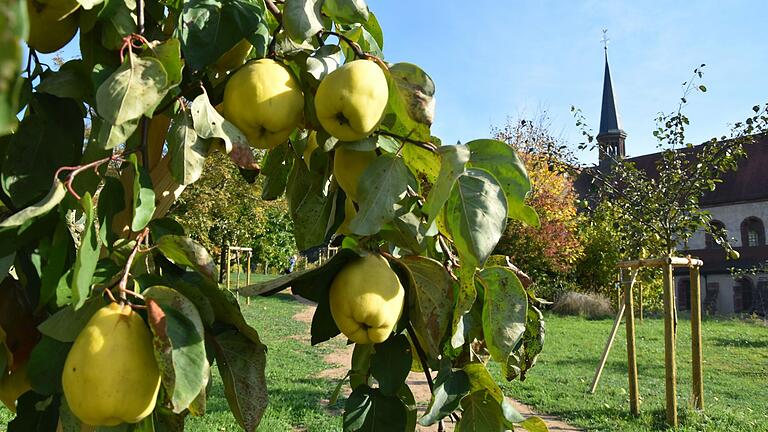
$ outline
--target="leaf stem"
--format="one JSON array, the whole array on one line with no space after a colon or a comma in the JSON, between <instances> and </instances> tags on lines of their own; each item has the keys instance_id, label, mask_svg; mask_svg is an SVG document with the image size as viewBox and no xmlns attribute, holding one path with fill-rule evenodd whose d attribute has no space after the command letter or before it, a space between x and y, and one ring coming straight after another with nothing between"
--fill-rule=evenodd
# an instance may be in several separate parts
<instances>
[{"instance_id":1,"label":"leaf stem","mask_svg":"<svg viewBox=\"0 0 768 432\"><path fill-rule=\"evenodd\" d=\"M433 381L427 361L425 352L418 341L416 337L415 332L410 321L408 321L406 327L408 333L413 344L415 348L427 381L427 383L431 393L434 394L434 385Z\"/></svg>"},{"instance_id":2,"label":"leaf stem","mask_svg":"<svg viewBox=\"0 0 768 432\"><path fill-rule=\"evenodd\" d=\"M417 146L433 153L438 153L438 147L434 144L430 142L424 141L415 140L411 138L405 137L391 132L379 130L374 133L381 135L388 136L394 138L413 144Z\"/></svg>"}]
</instances>

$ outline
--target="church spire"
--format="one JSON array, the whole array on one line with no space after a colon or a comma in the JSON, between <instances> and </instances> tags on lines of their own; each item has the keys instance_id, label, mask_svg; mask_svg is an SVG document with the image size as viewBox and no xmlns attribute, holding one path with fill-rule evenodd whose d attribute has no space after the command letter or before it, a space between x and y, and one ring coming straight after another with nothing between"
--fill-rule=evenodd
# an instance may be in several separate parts
<instances>
[{"instance_id":1,"label":"church spire","mask_svg":"<svg viewBox=\"0 0 768 432\"><path fill-rule=\"evenodd\" d=\"M621 126L621 122L613 90L607 53L607 45L609 40L606 34L608 30L604 29L602 41L604 45L605 57L605 65L600 124L597 140L599 145L599 161L601 165L613 159L620 159L625 157L625 140L627 135Z\"/></svg>"}]
</instances>

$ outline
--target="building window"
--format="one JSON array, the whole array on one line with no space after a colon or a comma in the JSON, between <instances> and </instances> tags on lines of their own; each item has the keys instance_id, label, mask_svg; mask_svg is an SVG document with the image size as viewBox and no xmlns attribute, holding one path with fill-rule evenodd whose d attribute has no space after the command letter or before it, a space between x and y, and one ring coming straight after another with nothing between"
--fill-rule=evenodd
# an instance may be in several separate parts
<instances>
[{"instance_id":1,"label":"building window","mask_svg":"<svg viewBox=\"0 0 768 432\"><path fill-rule=\"evenodd\" d=\"M765 244L765 231L763 223L759 218L753 217L749 217L743 221L741 225L742 245L750 247L761 246Z\"/></svg>"},{"instance_id":2,"label":"building window","mask_svg":"<svg viewBox=\"0 0 768 432\"><path fill-rule=\"evenodd\" d=\"M721 233L725 236L727 233L724 225L721 221L715 220L710 221L710 232ZM711 249L719 247L718 243L716 241L714 236L708 231L705 236L705 245L707 249Z\"/></svg>"},{"instance_id":3,"label":"building window","mask_svg":"<svg viewBox=\"0 0 768 432\"><path fill-rule=\"evenodd\" d=\"M678 285L677 300L678 306L678 310L690 310L691 306L690 297L690 279L684 278L679 281Z\"/></svg>"}]
</instances>

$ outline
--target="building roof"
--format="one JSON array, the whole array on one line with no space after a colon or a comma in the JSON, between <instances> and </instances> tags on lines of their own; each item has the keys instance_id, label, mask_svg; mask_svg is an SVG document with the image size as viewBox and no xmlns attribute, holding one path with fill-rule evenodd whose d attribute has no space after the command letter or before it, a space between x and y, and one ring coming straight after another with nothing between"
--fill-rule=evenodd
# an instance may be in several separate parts
<instances>
[{"instance_id":1,"label":"building roof","mask_svg":"<svg viewBox=\"0 0 768 432\"><path fill-rule=\"evenodd\" d=\"M702 207L714 206L751 201L768 200L768 134L756 138L754 143L743 146L747 155L739 161L737 170L724 173L721 178L723 183L718 184L714 191L706 193L699 202ZM627 161L634 162L637 168L647 173L652 177L656 177L656 162L662 157L660 152L646 155L628 158ZM695 155L700 146L682 150Z\"/></svg>"},{"instance_id":2,"label":"building roof","mask_svg":"<svg viewBox=\"0 0 768 432\"><path fill-rule=\"evenodd\" d=\"M606 49L605 58L605 66L601 113L600 125L598 135L622 133L621 121L616 102L613 90L607 54Z\"/></svg>"}]
</instances>

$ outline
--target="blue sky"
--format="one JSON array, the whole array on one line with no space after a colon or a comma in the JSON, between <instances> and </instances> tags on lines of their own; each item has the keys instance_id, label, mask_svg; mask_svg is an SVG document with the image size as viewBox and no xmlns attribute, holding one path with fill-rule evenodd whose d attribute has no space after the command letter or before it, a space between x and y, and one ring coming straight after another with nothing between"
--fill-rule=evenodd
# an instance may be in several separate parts
<instances>
[{"instance_id":1,"label":"blue sky","mask_svg":"<svg viewBox=\"0 0 768 432\"><path fill-rule=\"evenodd\" d=\"M391 62L409 61L422 67L436 81L436 114L432 132L446 143L489 137L491 126L502 126L508 118L531 117L545 109L550 116L552 132L574 146L582 140L570 110L571 105L581 108L594 132L598 126L603 74L602 28L608 28L609 56L615 92L624 128L628 135L626 151L632 156L654 152L656 143L652 135L658 113L675 109L682 93L681 84L690 78L694 67L706 63L703 81L709 92L692 96L685 111L691 120L687 141L695 143L728 133L729 125L748 116L753 105L768 101L768 48L765 30L768 4L766 0L654 1L543 0L539 1L367 0L384 29L386 59ZM584 164L597 161L595 151L578 155ZM62 53L66 59L75 55L73 42Z\"/></svg>"},{"instance_id":2,"label":"blue sky","mask_svg":"<svg viewBox=\"0 0 768 432\"><path fill-rule=\"evenodd\" d=\"M693 95L685 111L691 120L687 141L695 143L728 133L729 125L748 116L753 105L768 101L768 50L765 19L768 15L768 2L764 1L604 1L550 0L534 1L368 0L384 29L386 59L391 62L406 61L420 65L436 81L436 114L432 132L448 144L488 136L491 125L503 125L507 117L531 116L545 108L551 116L553 133L574 144L582 140L570 111L571 104L581 108L595 132L598 126L603 74L602 28L608 28L610 63L615 93L627 138L627 151L631 156L654 152L656 143L652 135L658 113L674 110L682 93L681 83L689 79L694 68L705 62L704 81L708 93ZM584 163L595 162L595 153L579 155Z\"/></svg>"}]
</instances>

